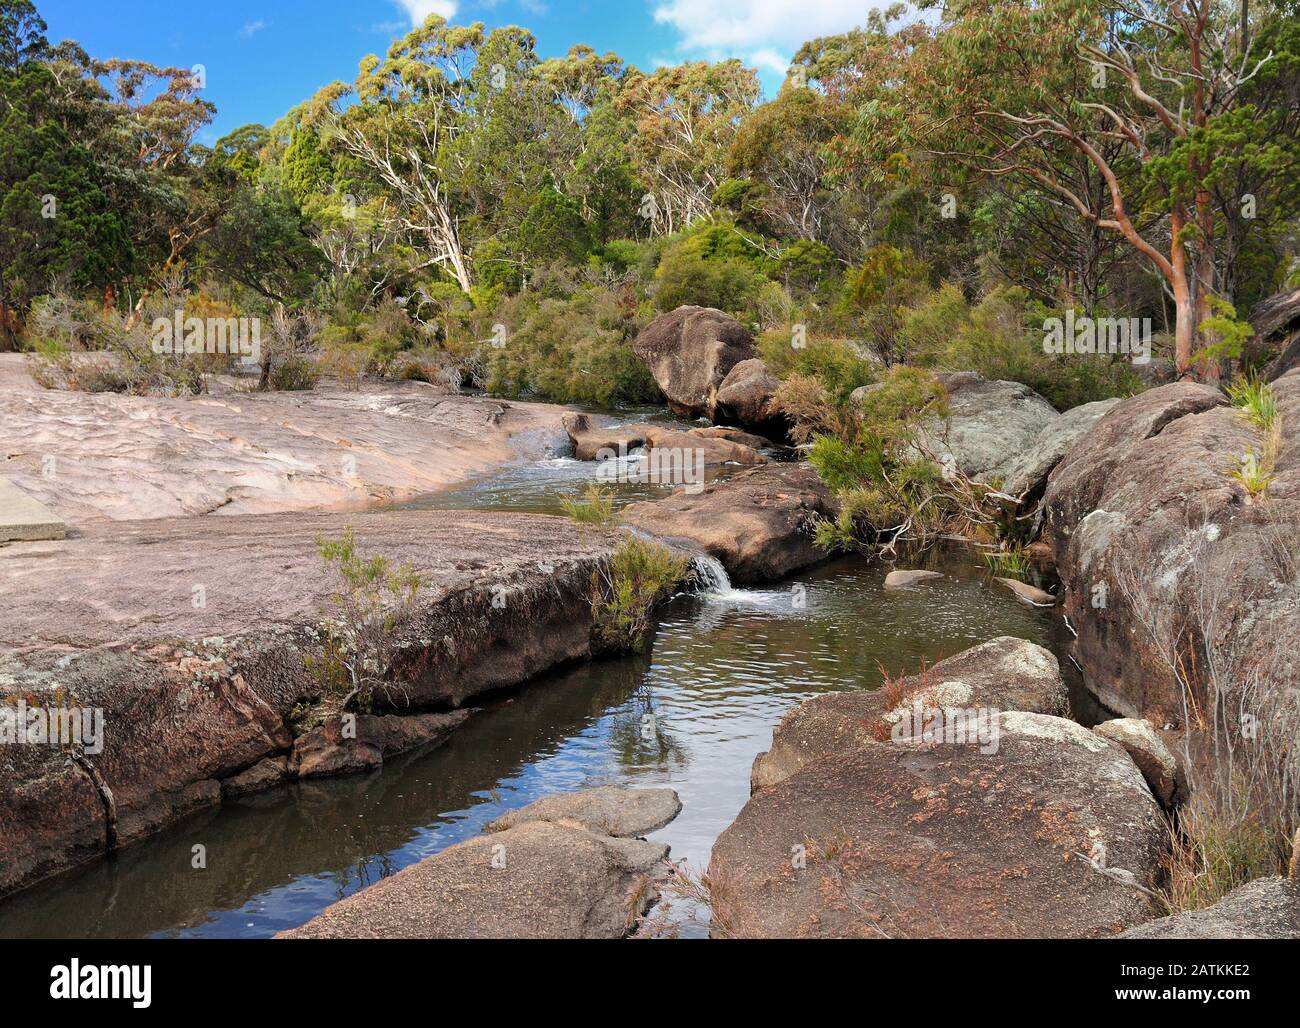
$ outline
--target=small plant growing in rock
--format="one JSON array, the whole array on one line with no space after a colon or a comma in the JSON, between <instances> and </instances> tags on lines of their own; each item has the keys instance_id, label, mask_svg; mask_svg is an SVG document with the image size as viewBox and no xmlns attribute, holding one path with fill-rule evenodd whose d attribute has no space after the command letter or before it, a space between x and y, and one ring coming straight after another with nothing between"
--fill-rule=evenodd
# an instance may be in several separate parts
<instances>
[{"instance_id":1,"label":"small plant growing in rock","mask_svg":"<svg viewBox=\"0 0 1300 1028\"><path fill-rule=\"evenodd\" d=\"M591 584L592 592L593 635L600 646L613 650L639 652L644 649L651 629L653 612L687 574L689 561L662 546L636 537L629 537L620 544L606 565L593 572Z\"/></svg>"},{"instance_id":2,"label":"small plant growing in rock","mask_svg":"<svg viewBox=\"0 0 1300 1028\"><path fill-rule=\"evenodd\" d=\"M568 517L578 523L608 526L614 522L614 495L612 490L592 483L581 496L571 496L563 498L562 503L563 508Z\"/></svg>"},{"instance_id":3,"label":"small plant growing in rock","mask_svg":"<svg viewBox=\"0 0 1300 1028\"><path fill-rule=\"evenodd\" d=\"M1238 379L1227 387L1228 396L1232 404L1259 430L1266 433L1271 431L1278 414L1276 396L1268 383L1254 377L1247 376Z\"/></svg>"},{"instance_id":4,"label":"small plant growing in rock","mask_svg":"<svg viewBox=\"0 0 1300 1028\"><path fill-rule=\"evenodd\" d=\"M338 585L332 597L336 615L330 621L320 668L329 694L339 698L338 709L370 710L375 689L384 684L397 649L397 628L414 615L420 589L425 583L418 573L404 565L395 568L381 555L363 556L358 550L353 530L349 527L340 539L317 539L318 553L328 568L337 575Z\"/></svg>"},{"instance_id":5,"label":"small plant growing in rock","mask_svg":"<svg viewBox=\"0 0 1300 1028\"><path fill-rule=\"evenodd\" d=\"M1256 455L1254 449L1250 448L1242 459L1240 467L1232 472L1232 476L1243 486L1252 497L1258 497L1266 491L1275 477L1272 473L1269 460L1261 461Z\"/></svg>"}]
</instances>

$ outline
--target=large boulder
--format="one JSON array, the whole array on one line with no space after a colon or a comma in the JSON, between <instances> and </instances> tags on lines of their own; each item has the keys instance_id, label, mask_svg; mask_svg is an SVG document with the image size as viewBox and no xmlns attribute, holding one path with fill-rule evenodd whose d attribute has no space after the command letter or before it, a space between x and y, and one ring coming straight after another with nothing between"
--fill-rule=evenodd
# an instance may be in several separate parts
<instances>
[{"instance_id":1,"label":"large boulder","mask_svg":"<svg viewBox=\"0 0 1300 1028\"><path fill-rule=\"evenodd\" d=\"M1047 424L1029 447L999 469L997 473L1002 479L1002 491L1027 502L1040 495L1052 470L1077 443L1118 403L1120 399L1111 399L1081 405L1058 415Z\"/></svg>"},{"instance_id":2,"label":"large boulder","mask_svg":"<svg viewBox=\"0 0 1300 1028\"><path fill-rule=\"evenodd\" d=\"M946 466L955 468L971 478L985 482L1003 477L1021 455L1032 448L1042 433L1059 415L1048 401L1021 383L989 380L973 372L939 374L935 377L948 391L950 415L946 421L918 433L918 445Z\"/></svg>"},{"instance_id":3,"label":"large boulder","mask_svg":"<svg viewBox=\"0 0 1300 1028\"><path fill-rule=\"evenodd\" d=\"M1300 882L1287 878L1273 877L1249 882L1230 893L1216 904L1202 910L1177 914L1145 923L1122 933L1121 938L1152 939L1300 939Z\"/></svg>"},{"instance_id":4,"label":"large boulder","mask_svg":"<svg viewBox=\"0 0 1300 1028\"><path fill-rule=\"evenodd\" d=\"M741 425L778 438L784 437L788 422L770 407L780 383L769 371L764 361L757 357L736 363L718 389L715 416L721 421Z\"/></svg>"},{"instance_id":5,"label":"large boulder","mask_svg":"<svg viewBox=\"0 0 1300 1028\"><path fill-rule=\"evenodd\" d=\"M752 769L751 788L755 791L780 783L809 763L892 737L894 725L918 704L924 709L952 708L1031 711L1051 715L1065 715L1069 699L1057 659L1045 648L1015 637L999 637L943 660L922 673L904 678L891 688L867 691L828 693L814 697L789 711L775 729L770 750L757 756Z\"/></svg>"},{"instance_id":6,"label":"large boulder","mask_svg":"<svg viewBox=\"0 0 1300 1028\"><path fill-rule=\"evenodd\" d=\"M645 797L630 789L599 789L567 796L549 797L495 821L486 834L455 845L331 906L301 928L280 935L289 938L528 938L605 939L629 936L657 895L653 884L667 873L668 846L635 838L673 819L681 806L672 790L653 790Z\"/></svg>"},{"instance_id":7,"label":"large boulder","mask_svg":"<svg viewBox=\"0 0 1300 1028\"><path fill-rule=\"evenodd\" d=\"M647 424L630 424L600 425L588 414L572 412L564 416L562 423L574 447L575 457L580 460L600 460L610 454L623 455L639 451L649 455L655 450L674 450L681 454L697 455L706 467L727 464L754 465L765 463L767 459L754 446L766 442L753 436L745 439L730 438L726 433L708 434L719 430L694 430L682 431L661 425ZM695 467L696 456L692 456L689 466Z\"/></svg>"},{"instance_id":8,"label":"large boulder","mask_svg":"<svg viewBox=\"0 0 1300 1028\"><path fill-rule=\"evenodd\" d=\"M717 934L738 937L958 937L991 938L1105 937L1151 918L1149 892L1157 886L1169 829L1137 767L1122 749L1070 721L1045 715L1010 711L997 716L995 745L904 740L866 744L813 761L785 780L757 792L715 844L709 869Z\"/></svg>"},{"instance_id":9,"label":"large boulder","mask_svg":"<svg viewBox=\"0 0 1300 1028\"><path fill-rule=\"evenodd\" d=\"M684 306L657 318L639 334L633 344L634 353L644 362L667 398L670 410L687 417L714 416L719 389L730 371L739 363L755 356L753 340L749 331L735 319L718 309Z\"/></svg>"},{"instance_id":10,"label":"large boulder","mask_svg":"<svg viewBox=\"0 0 1300 1028\"><path fill-rule=\"evenodd\" d=\"M683 490L661 501L631 504L624 512L624 523L665 539L681 540L719 560L735 584L753 584L778 580L801 568L826 560L827 552L816 545L811 532L817 520L835 516L833 494L809 466L773 463L720 482L712 483L695 492Z\"/></svg>"},{"instance_id":11,"label":"large boulder","mask_svg":"<svg viewBox=\"0 0 1300 1028\"><path fill-rule=\"evenodd\" d=\"M1264 376L1272 382L1300 364L1300 288L1288 288L1263 300L1251 311L1249 318L1255 333L1250 345L1254 356L1270 359Z\"/></svg>"},{"instance_id":12,"label":"large boulder","mask_svg":"<svg viewBox=\"0 0 1300 1028\"><path fill-rule=\"evenodd\" d=\"M1295 556L1300 550L1300 373L1297 369L1275 383L1281 429L1281 447L1272 482L1263 498L1252 496L1232 474L1248 451L1262 452L1262 435L1212 387L1185 382L1159 387L1119 403L1080 440L1052 474L1044 497L1045 533L1055 548L1058 571L1064 586L1064 611L1077 634L1074 647L1089 687L1106 708L1126 717L1151 716L1158 724L1179 720L1185 699L1172 668L1213 669L1223 682L1259 681L1276 696L1300 683L1300 653L1290 642L1300 636L1300 585Z\"/></svg>"},{"instance_id":13,"label":"large boulder","mask_svg":"<svg viewBox=\"0 0 1300 1028\"><path fill-rule=\"evenodd\" d=\"M1165 744L1149 721L1141 719L1114 719L1095 726L1092 730L1100 736L1117 743L1125 749L1143 774L1153 793L1166 809L1172 809L1183 797L1186 787L1183 771L1177 759Z\"/></svg>"}]
</instances>

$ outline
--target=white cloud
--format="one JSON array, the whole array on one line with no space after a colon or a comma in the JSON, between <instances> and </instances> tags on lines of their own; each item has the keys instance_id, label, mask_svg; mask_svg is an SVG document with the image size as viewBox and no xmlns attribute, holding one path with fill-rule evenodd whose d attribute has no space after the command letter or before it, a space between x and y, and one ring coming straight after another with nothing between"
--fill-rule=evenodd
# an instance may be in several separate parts
<instances>
[{"instance_id":1,"label":"white cloud","mask_svg":"<svg viewBox=\"0 0 1300 1028\"><path fill-rule=\"evenodd\" d=\"M250 38L267 27L267 23L261 19L248 23L242 29L240 34L242 38Z\"/></svg>"},{"instance_id":2,"label":"white cloud","mask_svg":"<svg viewBox=\"0 0 1300 1028\"><path fill-rule=\"evenodd\" d=\"M456 13L459 6L457 0L393 0L396 4L406 12L410 19L412 27L418 27L425 21L430 14L437 14L447 19L451 19Z\"/></svg>"},{"instance_id":3,"label":"white cloud","mask_svg":"<svg viewBox=\"0 0 1300 1028\"><path fill-rule=\"evenodd\" d=\"M681 34L681 46L686 50L742 56L771 58L779 51L792 54L803 43L816 37L843 32L864 22L870 8L885 5L862 0L662 0L654 8L656 22L673 26Z\"/></svg>"},{"instance_id":4,"label":"white cloud","mask_svg":"<svg viewBox=\"0 0 1300 1028\"><path fill-rule=\"evenodd\" d=\"M779 75L784 75L788 72L791 62L790 58L770 48L764 48L747 54L747 62L750 66L761 69L767 69Z\"/></svg>"}]
</instances>

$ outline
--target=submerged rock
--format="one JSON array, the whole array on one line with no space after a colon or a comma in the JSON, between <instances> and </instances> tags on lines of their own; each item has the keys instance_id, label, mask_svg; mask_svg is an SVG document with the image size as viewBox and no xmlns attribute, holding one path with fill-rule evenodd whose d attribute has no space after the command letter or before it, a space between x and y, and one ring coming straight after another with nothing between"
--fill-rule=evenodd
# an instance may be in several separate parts
<instances>
[{"instance_id":1,"label":"submerged rock","mask_svg":"<svg viewBox=\"0 0 1300 1028\"><path fill-rule=\"evenodd\" d=\"M1072 722L1046 715L1012 712L998 715L996 746L905 741L861 745L814 760L780 782L757 792L714 846L709 874L713 887L715 932L732 937L943 937L990 938L1098 937L1112 935L1152 916L1148 891L1157 885L1167 828L1159 807L1135 765L1123 750Z\"/></svg>"},{"instance_id":2,"label":"submerged rock","mask_svg":"<svg viewBox=\"0 0 1300 1028\"><path fill-rule=\"evenodd\" d=\"M938 572L923 570L897 570L891 572L886 576L884 584L885 588L901 588L946 577Z\"/></svg>"},{"instance_id":3,"label":"submerged rock","mask_svg":"<svg viewBox=\"0 0 1300 1028\"><path fill-rule=\"evenodd\" d=\"M1001 585L1011 591L1021 602L1031 606L1043 607L1055 605L1057 599L1053 595L1043 590L1016 579L999 577L995 580Z\"/></svg>"},{"instance_id":4,"label":"submerged rock","mask_svg":"<svg viewBox=\"0 0 1300 1028\"><path fill-rule=\"evenodd\" d=\"M600 426L592 416L584 413L568 412L562 418L562 424L574 448L575 459L586 461L596 460L602 451L629 452L645 447L647 439L645 425L620 424L611 426Z\"/></svg>"},{"instance_id":5,"label":"submerged rock","mask_svg":"<svg viewBox=\"0 0 1300 1028\"><path fill-rule=\"evenodd\" d=\"M1288 878L1272 877L1249 882L1230 893L1217 903L1203 910L1178 914L1154 920L1124 932L1120 938L1151 939L1300 939L1300 882Z\"/></svg>"},{"instance_id":6,"label":"submerged rock","mask_svg":"<svg viewBox=\"0 0 1300 1028\"><path fill-rule=\"evenodd\" d=\"M620 838L641 837L665 826L674 820L683 808L677 793L670 789L639 789L617 786L607 786L544 797L523 808L506 813L489 824L485 831L501 832L525 823L536 821L577 825L598 834Z\"/></svg>"},{"instance_id":7,"label":"submerged rock","mask_svg":"<svg viewBox=\"0 0 1300 1028\"><path fill-rule=\"evenodd\" d=\"M771 440L739 429L721 426L714 426L689 429L687 434L693 436L714 439L721 439L759 450L772 448L776 445Z\"/></svg>"},{"instance_id":8,"label":"submerged rock","mask_svg":"<svg viewBox=\"0 0 1300 1028\"><path fill-rule=\"evenodd\" d=\"M758 755L752 768L751 787L755 792L784 780L811 762L891 739L894 724L918 703L925 709L948 707L999 711L1016 710L1064 716L1069 699L1057 659L1045 648L1015 637L1000 637L942 660L920 674L901 679L896 688L822 694L789 711L774 730L770 751Z\"/></svg>"},{"instance_id":9,"label":"submerged rock","mask_svg":"<svg viewBox=\"0 0 1300 1028\"><path fill-rule=\"evenodd\" d=\"M719 310L694 306L684 306L657 318L639 334L633 344L633 351L644 362L667 398L670 410L687 417L711 416L715 413L718 392L729 372L739 363L755 356L752 336L747 329L732 317Z\"/></svg>"},{"instance_id":10,"label":"submerged rock","mask_svg":"<svg viewBox=\"0 0 1300 1028\"><path fill-rule=\"evenodd\" d=\"M656 536L683 540L722 562L734 584L751 584L774 581L827 558L827 553L815 544L812 531L819 518L834 517L835 505L833 494L807 465L771 464L695 491L683 490L661 501L631 504L624 512L624 523Z\"/></svg>"},{"instance_id":11,"label":"submerged rock","mask_svg":"<svg viewBox=\"0 0 1300 1028\"><path fill-rule=\"evenodd\" d=\"M667 875L667 845L602 834L582 826L582 818L620 820L613 807L620 798L635 813L620 826L644 825L681 806L672 790L653 790L654 796L638 798L635 790L594 790L571 797L550 797L496 821L489 833L453 846L331 906L301 928L281 934L281 938L485 938L609 939L627 937L657 896L653 883Z\"/></svg>"},{"instance_id":12,"label":"submerged rock","mask_svg":"<svg viewBox=\"0 0 1300 1028\"><path fill-rule=\"evenodd\" d=\"M597 426L589 414L570 413L564 416L563 423L579 460L599 460L614 456L624 456L640 450L650 455L654 450L675 449L680 455L691 454L691 466L699 454L705 465L737 464L754 465L765 463L767 458L757 452L756 445L768 445L766 441L743 433L734 433L744 438L735 438L725 430L709 429L678 430L654 424Z\"/></svg>"}]
</instances>

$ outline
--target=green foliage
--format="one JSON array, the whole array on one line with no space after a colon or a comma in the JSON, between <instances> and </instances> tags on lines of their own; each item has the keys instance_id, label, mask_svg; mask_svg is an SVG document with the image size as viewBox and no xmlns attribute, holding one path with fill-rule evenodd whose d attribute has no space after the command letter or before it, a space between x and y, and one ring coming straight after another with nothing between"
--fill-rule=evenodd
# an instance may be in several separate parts
<instances>
[{"instance_id":1,"label":"green foliage","mask_svg":"<svg viewBox=\"0 0 1300 1028\"><path fill-rule=\"evenodd\" d=\"M1217 363L1227 359L1234 359L1241 356L1248 341L1255 333L1249 322L1238 320L1234 306L1219 296L1212 295L1208 298L1212 314L1198 325L1202 338L1208 342L1192 356L1192 364Z\"/></svg>"},{"instance_id":2,"label":"green foliage","mask_svg":"<svg viewBox=\"0 0 1300 1028\"><path fill-rule=\"evenodd\" d=\"M579 523L596 525L606 527L614 523L614 496L612 490L593 484L580 496L570 496L562 498L562 506L567 516Z\"/></svg>"},{"instance_id":3,"label":"green foliage","mask_svg":"<svg viewBox=\"0 0 1300 1028\"><path fill-rule=\"evenodd\" d=\"M1243 457L1239 466L1231 472L1232 477L1238 481L1252 497L1262 495L1275 479L1269 460L1261 461L1251 447Z\"/></svg>"},{"instance_id":4,"label":"green foliage","mask_svg":"<svg viewBox=\"0 0 1300 1028\"><path fill-rule=\"evenodd\" d=\"M655 609L686 576L690 562L661 545L632 535L621 542L606 566L592 573L593 636L596 643L603 649L640 652L647 644Z\"/></svg>"},{"instance_id":5,"label":"green foliage","mask_svg":"<svg viewBox=\"0 0 1300 1028\"><path fill-rule=\"evenodd\" d=\"M1021 382L1036 390L1061 411L1086 403L1139 392L1144 386L1125 356L1072 354L1051 355L1044 353L1042 324L1051 312L1046 308L1029 303L1025 289L1005 286L993 289L972 307L957 286L947 283L924 298L904 314L898 335L900 351L919 366L946 370L974 370L989 379Z\"/></svg>"},{"instance_id":6,"label":"green foliage","mask_svg":"<svg viewBox=\"0 0 1300 1028\"><path fill-rule=\"evenodd\" d=\"M524 293L503 303L496 313L497 321L507 328L504 347L485 350L488 373L488 390L505 396L528 397L563 403L578 403L607 408L617 404L654 402L661 394L643 363L632 354L631 343L639 328L639 312L626 293L594 288L580 288L568 296L543 298L534 293Z\"/></svg>"},{"instance_id":7,"label":"green foliage","mask_svg":"<svg viewBox=\"0 0 1300 1028\"><path fill-rule=\"evenodd\" d=\"M359 550L353 529L349 526L339 539L318 538L317 550L326 570L335 576L336 586L332 596L334 615L329 626L323 655L315 665L328 692L342 697L339 707L343 711L354 705L361 710L370 710L376 690L384 685L398 648L398 630L414 616L420 591L425 584L423 577L408 565L395 566L380 554L366 555Z\"/></svg>"},{"instance_id":8,"label":"green foliage","mask_svg":"<svg viewBox=\"0 0 1300 1028\"><path fill-rule=\"evenodd\" d=\"M842 512L835 523L824 523L818 530L819 543L829 548L848 548L881 539L890 540L907 529L921 536L937 531L952 509L942 472L937 465L914 449L917 431L948 415L946 391L924 371L899 365L891 369L876 387L868 391L855 415L840 422L840 434L816 437L808 459L821 478L836 492Z\"/></svg>"},{"instance_id":9,"label":"green foliage","mask_svg":"<svg viewBox=\"0 0 1300 1028\"><path fill-rule=\"evenodd\" d=\"M1227 392L1232 405L1242 411L1244 416L1261 432L1271 432L1274 427L1278 414L1276 395L1268 382L1254 376L1241 376L1227 387Z\"/></svg>"},{"instance_id":10,"label":"green foliage","mask_svg":"<svg viewBox=\"0 0 1300 1028\"><path fill-rule=\"evenodd\" d=\"M876 382L876 365L847 341L817 337L802 340L803 346L796 346L793 331L772 330L761 335L757 343L759 353L771 373L781 379L799 376L815 378L825 392L829 403L836 404L846 403L853 390Z\"/></svg>"},{"instance_id":11,"label":"green foliage","mask_svg":"<svg viewBox=\"0 0 1300 1028\"><path fill-rule=\"evenodd\" d=\"M668 247L664 252L655 275L657 288L655 296L656 306L662 311L672 311L683 304L717 308L750 323L758 322L760 299L768 281L751 255L735 245L708 245L725 239L734 241L738 236L728 233L710 233L704 237L693 237Z\"/></svg>"}]
</instances>

